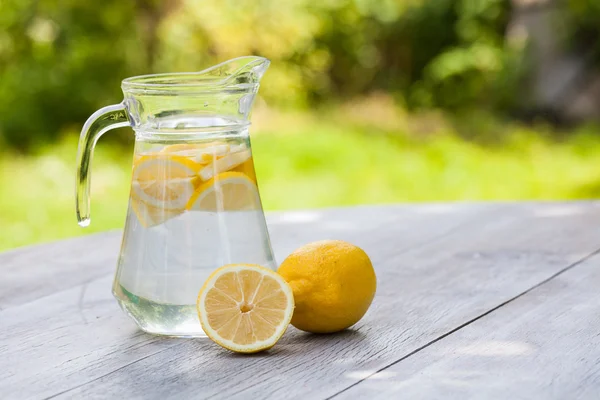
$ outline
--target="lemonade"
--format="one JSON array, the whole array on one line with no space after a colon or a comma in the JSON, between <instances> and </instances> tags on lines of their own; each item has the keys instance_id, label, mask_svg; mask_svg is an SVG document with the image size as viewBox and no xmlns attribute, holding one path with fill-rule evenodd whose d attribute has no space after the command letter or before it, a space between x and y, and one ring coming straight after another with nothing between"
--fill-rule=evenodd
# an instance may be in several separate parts
<instances>
[{"instance_id":1,"label":"lemonade","mask_svg":"<svg viewBox=\"0 0 600 400\"><path fill-rule=\"evenodd\" d=\"M258 264L272 269L276 268L260 202L247 129L199 135L191 141L189 137L183 143L138 135L133 167L130 202L121 252L113 291L123 309L147 332L180 336L203 336L203 332L196 311L196 300L200 289L213 270L227 264L244 263Z\"/></svg>"},{"instance_id":2,"label":"lemonade","mask_svg":"<svg viewBox=\"0 0 600 400\"><path fill-rule=\"evenodd\" d=\"M123 101L100 108L87 119L81 131L77 154L76 191L76 213L78 224L83 227L90 225L91 163L95 146L99 138L109 130L126 127L134 129L136 140L129 206L113 288L113 292L123 310L132 317L140 328L150 333L177 336L204 336L195 306L197 295L210 273L223 265L235 263L257 264L275 270L275 264L257 187L248 132L252 107L262 78L271 62L263 57L247 56L229 60L200 71L146 75L127 78L122 81Z\"/></svg>"}]
</instances>

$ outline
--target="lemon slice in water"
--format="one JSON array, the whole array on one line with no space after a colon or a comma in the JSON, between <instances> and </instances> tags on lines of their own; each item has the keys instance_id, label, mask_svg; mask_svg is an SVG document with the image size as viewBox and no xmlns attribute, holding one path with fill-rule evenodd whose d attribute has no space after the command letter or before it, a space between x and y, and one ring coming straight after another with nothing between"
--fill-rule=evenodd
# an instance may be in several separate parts
<instances>
[{"instance_id":1,"label":"lemon slice in water","mask_svg":"<svg viewBox=\"0 0 600 400\"><path fill-rule=\"evenodd\" d=\"M213 162L200 169L198 173L202 180L206 181L223 172L231 170L239 166L251 158L251 154L250 150L244 150L233 153L230 153L220 158L215 159Z\"/></svg>"},{"instance_id":2,"label":"lemon slice in water","mask_svg":"<svg viewBox=\"0 0 600 400\"><path fill-rule=\"evenodd\" d=\"M255 210L260 208L260 200L258 190L254 182L244 173L231 171L219 174L200 185L193 194L186 206L186 209L200 211L230 211Z\"/></svg>"},{"instance_id":3,"label":"lemon slice in water","mask_svg":"<svg viewBox=\"0 0 600 400\"><path fill-rule=\"evenodd\" d=\"M132 196L153 207L168 210L183 210L194 192L198 179L196 173L201 166L186 157L169 154L153 154L155 155L144 156L135 162L132 180Z\"/></svg>"}]
</instances>

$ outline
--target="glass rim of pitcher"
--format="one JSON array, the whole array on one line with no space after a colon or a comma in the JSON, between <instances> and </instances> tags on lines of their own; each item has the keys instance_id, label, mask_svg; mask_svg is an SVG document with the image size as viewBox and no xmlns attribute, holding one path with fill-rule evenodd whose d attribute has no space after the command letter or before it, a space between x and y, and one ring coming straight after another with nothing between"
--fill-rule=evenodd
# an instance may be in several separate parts
<instances>
[{"instance_id":1,"label":"glass rim of pitcher","mask_svg":"<svg viewBox=\"0 0 600 400\"><path fill-rule=\"evenodd\" d=\"M246 56L234 58L200 71L192 72L180 72L149 74L133 76L123 79L121 83L122 90L127 93L169 93L181 91L190 92L220 92L226 90L246 90L258 88L260 78L271 62L266 58L257 56ZM257 68L261 69L256 73L256 81L239 83L235 80L243 72L250 72ZM229 73L219 74L220 70L236 62L242 63L242 67Z\"/></svg>"}]
</instances>

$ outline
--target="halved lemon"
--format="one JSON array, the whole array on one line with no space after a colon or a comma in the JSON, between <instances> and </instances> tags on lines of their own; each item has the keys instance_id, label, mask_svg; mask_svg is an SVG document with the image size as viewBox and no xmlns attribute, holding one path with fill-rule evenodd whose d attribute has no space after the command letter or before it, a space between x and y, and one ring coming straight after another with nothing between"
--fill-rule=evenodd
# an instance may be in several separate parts
<instances>
[{"instance_id":1,"label":"halved lemon","mask_svg":"<svg viewBox=\"0 0 600 400\"><path fill-rule=\"evenodd\" d=\"M283 278L273 271L258 265L246 264L231 264L217 269L207 280L200 291L197 301L197 310L202 327L207 336L221 346L232 351L244 353L254 353L271 348L280 338L287 328L293 315L294 305L293 292Z\"/></svg>"},{"instance_id":2,"label":"halved lemon","mask_svg":"<svg viewBox=\"0 0 600 400\"><path fill-rule=\"evenodd\" d=\"M132 208L140 223L143 227L148 228L158 225L167 221L168 220L181 214L185 210L169 210L157 207L153 207L134 197L132 197L131 202Z\"/></svg>"},{"instance_id":3,"label":"halved lemon","mask_svg":"<svg viewBox=\"0 0 600 400\"><path fill-rule=\"evenodd\" d=\"M132 182L132 195L150 206L170 210L183 210L194 192L198 181L196 173L200 165L185 157L171 154L152 154L154 155L143 156L134 163Z\"/></svg>"},{"instance_id":4,"label":"halved lemon","mask_svg":"<svg viewBox=\"0 0 600 400\"><path fill-rule=\"evenodd\" d=\"M243 173L230 171L222 173L201 184L193 194L186 205L186 209L190 210L213 211L231 211L252 210L260 208L260 200L258 190L254 182Z\"/></svg>"}]
</instances>

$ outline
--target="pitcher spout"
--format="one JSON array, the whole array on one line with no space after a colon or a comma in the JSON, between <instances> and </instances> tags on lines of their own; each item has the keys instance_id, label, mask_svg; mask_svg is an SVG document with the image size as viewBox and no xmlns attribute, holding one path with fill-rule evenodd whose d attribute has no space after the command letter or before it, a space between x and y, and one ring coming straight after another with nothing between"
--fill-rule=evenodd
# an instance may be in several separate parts
<instances>
[{"instance_id":1,"label":"pitcher spout","mask_svg":"<svg viewBox=\"0 0 600 400\"><path fill-rule=\"evenodd\" d=\"M159 74L145 75L128 78L122 81L122 88L126 93L139 94L159 94L167 92L179 91L186 94L219 91L229 89L248 89L257 86L271 62L267 58L255 56L245 56L229 60L201 71L193 72Z\"/></svg>"},{"instance_id":2,"label":"pitcher spout","mask_svg":"<svg viewBox=\"0 0 600 400\"><path fill-rule=\"evenodd\" d=\"M233 121L244 122L249 120L252 107L260 82L270 63L268 59L256 56L244 56L227 61L201 71L190 72L146 75L128 78L122 81L122 87L125 97L125 104L133 129L145 129L163 130L171 127L171 118L177 115L179 127L192 129L206 126L207 117L218 117ZM182 127L182 114L190 117Z\"/></svg>"},{"instance_id":3,"label":"pitcher spout","mask_svg":"<svg viewBox=\"0 0 600 400\"><path fill-rule=\"evenodd\" d=\"M241 85L246 84L259 84L259 83L270 64L269 60L263 57L253 56L245 56L236 58L222 63L197 73L200 75L204 75L216 77L222 77L222 80L214 83L217 86Z\"/></svg>"}]
</instances>

